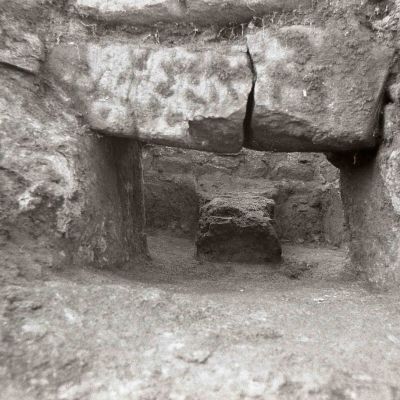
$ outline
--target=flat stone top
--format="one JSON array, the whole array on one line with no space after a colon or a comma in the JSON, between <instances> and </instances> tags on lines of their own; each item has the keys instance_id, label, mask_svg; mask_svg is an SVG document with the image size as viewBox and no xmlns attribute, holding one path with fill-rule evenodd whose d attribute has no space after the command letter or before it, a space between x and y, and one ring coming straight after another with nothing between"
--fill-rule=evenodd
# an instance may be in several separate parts
<instances>
[{"instance_id":1,"label":"flat stone top","mask_svg":"<svg viewBox=\"0 0 400 400\"><path fill-rule=\"evenodd\" d=\"M243 126L249 94L252 86L252 74L245 46L230 45L224 46L210 46L170 47L143 45L139 40L135 43L116 43L108 40L100 43L89 43L85 45L71 44L56 47L50 55L49 66L51 72L67 86L82 105L89 124L92 128L109 135L130 137L150 142L218 152L236 152L241 149L243 141Z\"/></svg>"},{"instance_id":2,"label":"flat stone top","mask_svg":"<svg viewBox=\"0 0 400 400\"><path fill-rule=\"evenodd\" d=\"M273 213L275 204L274 200L261 196L255 195L248 193L241 194L240 192L235 194L220 195L215 197L208 202L201 208L202 212L210 216L243 217L249 217L260 214L259 216L270 218Z\"/></svg>"}]
</instances>

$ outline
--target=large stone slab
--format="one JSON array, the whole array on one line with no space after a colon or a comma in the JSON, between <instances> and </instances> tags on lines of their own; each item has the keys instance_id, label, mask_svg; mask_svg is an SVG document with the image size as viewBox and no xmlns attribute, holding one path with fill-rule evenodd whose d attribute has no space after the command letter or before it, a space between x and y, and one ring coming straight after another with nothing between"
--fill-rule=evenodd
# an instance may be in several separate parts
<instances>
[{"instance_id":1,"label":"large stone slab","mask_svg":"<svg viewBox=\"0 0 400 400\"><path fill-rule=\"evenodd\" d=\"M393 52L382 44L374 42L370 31L354 21L346 22L328 22L325 27L303 26L291 26L267 29L247 35L248 45L257 77L254 93L254 105L252 127L248 126L248 147L260 150L289 151L338 151L374 147L377 139L374 130L378 117L381 97Z\"/></svg>"},{"instance_id":2,"label":"large stone slab","mask_svg":"<svg viewBox=\"0 0 400 400\"><path fill-rule=\"evenodd\" d=\"M274 206L274 201L261 196L246 194L235 194L216 197L202 206L200 210L199 230L196 240L197 258L213 261L231 261L249 263L272 261L279 261L281 256L281 247L274 228L272 219Z\"/></svg>"},{"instance_id":3,"label":"large stone slab","mask_svg":"<svg viewBox=\"0 0 400 400\"><path fill-rule=\"evenodd\" d=\"M364 275L375 287L386 288L400 285L400 117L400 110L398 105L391 104L385 107L384 118L384 132L383 141L378 152L352 154L347 157L339 155L332 159L341 170L341 188L345 214L350 234L350 252L352 264L355 271Z\"/></svg>"},{"instance_id":4,"label":"large stone slab","mask_svg":"<svg viewBox=\"0 0 400 400\"><path fill-rule=\"evenodd\" d=\"M83 45L71 44L55 48L50 57L49 66L51 71L74 95L80 104L84 116L92 129L110 135L129 137L149 142L219 152L236 152L241 148L243 140L243 121L245 117L248 98L252 84L252 74L244 46L223 46L211 45L205 48L146 46L140 43L132 44L108 43L94 43Z\"/></svg>"},{"instance_id":5,"label":"large stone slab","mask_svg":"<svg viewBox=\"0 0 400 400\"><path fill-rule=\"evenodd\" d=\"M249 21L254 17L278 11L302 10L311 7L313 0L194 0L112 0L108 1L100 0L69 0L70 9L80 14L102 20L127 23L137 27L144 26L150 27L158 23L193 23L197 25L225 25L230 22L237 23Z\"/></svg>"}]
</instances>

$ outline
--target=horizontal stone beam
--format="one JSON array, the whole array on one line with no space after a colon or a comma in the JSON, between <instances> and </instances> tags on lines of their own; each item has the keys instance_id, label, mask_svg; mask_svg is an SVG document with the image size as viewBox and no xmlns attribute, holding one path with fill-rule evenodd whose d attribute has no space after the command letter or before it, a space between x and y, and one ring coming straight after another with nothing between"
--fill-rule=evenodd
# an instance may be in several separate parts
<instances>
[{"instance_id":1,"label":"horizontal stone beam","mask_svg":"<svg viewBox=\"0 0 400 400\"><path fill-rule=\"evenodd\" d=\"M50 70L75 98L84 117L92 129L108 135L128 137L151 143L225 153L237 152L243 146L262 151L303 152L343 152L375 147L378 141L376 129L384 87L393 55L392 50L374 40L372 34L355 21L345 22L327 22L324 27L294 26L268 28L247 33L247 45L222 42L205 44L197 43L173 47L145 44L138 39L125 43L116 43L105 39L84 44L72 43L56 46L50 54L47 65Z\"/></svg>"},{"instance_id":2,"label":"horizontal stone beam","mask_svg":"<svg viewBox=\"0 0 400 400\"><path fill-rule=\"evenodd\" d=\"M392 57L392 51L382 44L374 41L371 32L364 28L355 21L348 23L327 23L325 27L301 26L290 26L273 29L265 29L247 36L249 50L257 78L254 91L254 104L251 123L246 134L246 145L252 149L272 151L346 151L376 146L375 127L379 114L383 90Z\"/></svg>"},{"instance_id":3,"label":"horizontal stone beam","mask_svg":"<svg viewBox=\"0 0 400 400\"><path fill-rule=\"evenodd\" d=\"M140 44L121 44L106 42L98 44L69 44L56 47L50 55L48 65L51 72L63 83L75 98L84 117L92 129L109 135L129 137L147 142L210 151L229 153L240 151L243 141L243 126L249 94L251 90L253 77L245 46L215 45L199 48L193 47L178 47L144 46Z\"/></svg>"},{"instance_id":4,"label":"horizontal stone beam","mask_svg":"<svg viewBox=\"0 0 400 400\"><path fill-rule=\"evenodd\" d=\"M310 8L313 0L186 0L111 0L107 1L101 0L69 0L70 9L79 14L110 22L122 22L136 26L152 26L157 23L191 23L199 25L224 25L231 22L239 23L251 20L254 16L260 16L278 11L290 11Z\"/></svg>"}]
</instances>

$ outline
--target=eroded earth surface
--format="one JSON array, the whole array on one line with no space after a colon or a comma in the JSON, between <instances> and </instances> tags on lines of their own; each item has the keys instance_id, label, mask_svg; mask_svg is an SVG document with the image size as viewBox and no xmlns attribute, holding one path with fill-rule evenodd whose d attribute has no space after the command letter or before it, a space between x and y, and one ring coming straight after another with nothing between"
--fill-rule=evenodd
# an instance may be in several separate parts
<instances>
[{"instance_id":1,"label":"eroded earth surface","mask_svg":"<svg viewBox=\"0 0 400 400\"><path fill-rule=\"evenodd\" d=\"M194 260L194 245L188 240L159 235L148 238L153 261L145 261L130 273L92 269L73 269L61 274L53 273L43 282L10 285L1 288L0 399L22 399L245 399L400 399L400 294L374 293L346 273L345 251L327 248L287 246L283 249L284 262L278 266L200 263Z\"/></svg>"}]
</instances>

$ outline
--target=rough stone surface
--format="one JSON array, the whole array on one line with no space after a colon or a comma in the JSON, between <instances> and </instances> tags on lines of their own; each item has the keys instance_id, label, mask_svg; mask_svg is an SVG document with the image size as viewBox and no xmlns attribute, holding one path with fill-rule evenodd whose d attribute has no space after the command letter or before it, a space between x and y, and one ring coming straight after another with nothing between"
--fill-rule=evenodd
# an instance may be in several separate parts
<instances>
[{"instance_id":1,"label":"rough stone surface","mask_svg":"<svg viewBox=\"0 0 400 400\"><path fill-rule=\"evenodd\" d=\"M0 34L1 38L0 43L0 63L10 65L28 72L37 73L44 58L44 45L35 32L29 32L27 25L11 19L6 16L0 16Z\"/></svg>"},{"instance_id":2,"label":"rough stone surface","mask_svg":"<svg viewBox=\"0 0 400 400\"><path fill-rule=\"evenodd\" d=\"M244 46L210 46L203 48L166 47L111 43L107 43L82 45L76 44L56 47L52 53L49 64L54 75L73 92L84 110L84 116L93 129L109 135L129 137L150 142L221 152L235 152L241 149L243 138L243 122L245 117L248 96L252 83L252 75Z\"/></svg>"},{"instance_id":3,"label":"rough stone surface","mask_svg":"<svg viewBox=\"0 0 400 400\"><path fill-rule=\"evenodd\" d=\"M88 16L105 21L122 22L138 26L147 26L159 23L192 23L198 25L224 25L228 23L239 23L248 21L255 17L259 17L265 14L281 11L290 11L311 8L312 0L185 0L142 0L138 1L122 0L103 1L99 0L70 0L70 9L81 15Z\"/></svg>"},{"instance_id":4,"label":"rough stone surface","mask_svg":"<svg viewBox=\"0 0 400 400\"><path fill-rule=\"evenodd\" d=\"M288 151L344 151L353 149L374 147L377 141L375 128L384 86L393 52L382 44L373 41L371 32L362 26L355 20L349 18L346 23L338 20L327 21L325 27L305 26L288 26L280 28L269 28L247 36L248 44L257 78L255 86L253 117L247 128L249 136L246 141L248 147L261 150Z\"/></svg>"},{"instance_id":5,"label":"rough stone surface","mask_svg":"<svg viewBox=\"0 0 400 400\"><path fill-rule=\"evenodd\" d=\"M338 164L341 169L341 186L347 222L350 232L350 252L353 266L369 280L375 287L383 287L398 286L400 282L400 186L399 182L400 164L400 125L398 105L391 104L385 107L384 137L383 142L377 154L355 154L350 156L348 160L344 159Z\"/></svg>"},{"instance_id":6,"label":"rough stone surface","mask_svg":"<svg viewBox=\"0 0 400 400\"><path fill-rule=\"evenodd\" d=\"M104 266L109 265L120 266L131 263L135 257L145 252L145 238L142 233L143 227L143 202L141 190L140 146L125 139L96 137L79 124L72 111L50 89L45 93L39 89L34 80L20 72L3 68L0 72L0 159L0 236L1 268L0 279L41 278L48 268L66 267L72 264ZM130 216L125 201L129 201L134 214ZM125 189L128 183L132 189Z\"/></svg>"},{"instance_id":7,"label":"rough stone surface","mask_svg":"<svg viewBox=\"0 0 400 400\"><path fill-rule=\"evenodd\" d=\"M215 198L203 205L200 209L199 230L196 240L197 258L202 259L220 261L234 261L248 263L271 261L279 261L281 256L281 247L273 225L273 218L274 204L273 200L258 196L242 194L241 196L234 195Z\"/></svg>"}]
</instances>

